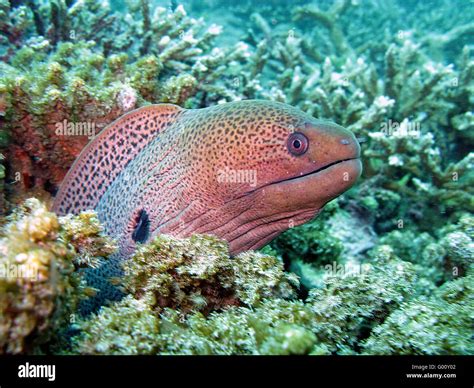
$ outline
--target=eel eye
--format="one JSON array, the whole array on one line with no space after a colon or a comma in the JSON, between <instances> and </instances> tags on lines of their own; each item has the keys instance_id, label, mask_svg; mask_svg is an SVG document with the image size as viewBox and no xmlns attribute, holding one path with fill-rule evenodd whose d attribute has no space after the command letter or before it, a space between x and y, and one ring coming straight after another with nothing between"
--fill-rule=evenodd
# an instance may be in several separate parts
<instances>
[{"instance_id":1,"label":"eel eye","mask_svg":"<svg viewBox=\"0 0 474 388\"><path fill-rule=\"evenodd\" d=\"M303 155L307 150L308 148L309 142L306 136L303 134L299 132L293 132L289 137L287 143L287 147L289 152L294 155L297 156Z\"/></svg>"}]
</instances>

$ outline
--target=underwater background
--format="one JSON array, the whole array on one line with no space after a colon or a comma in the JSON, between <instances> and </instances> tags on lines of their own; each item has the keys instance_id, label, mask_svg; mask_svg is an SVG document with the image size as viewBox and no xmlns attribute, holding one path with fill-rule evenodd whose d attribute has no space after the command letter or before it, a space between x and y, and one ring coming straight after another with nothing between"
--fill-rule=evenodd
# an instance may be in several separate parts
<instances>
[{"instance_id":1,"label":"underwater background","mask_svg":"<svg viewBox=\"0 0 474 388\"><path fill-rule=\"evenodd\" d=\"M0 353L46 354L474 354L473 190L474 96L474 2L466 0L407 1L403 0L265 1L192 0L184 1L0 0ZM152 103L167 102L193 109L246 99L259 99L286 102L318 118L329 119L351 130L361 142L364 171L356 186L327 205L315 221L290 229L258 252L245 252L231 258L226 243L214 237L196 235L184 240L162 235L143 247L125 264L125 278L113 280L129 295L86 318L78 313L78 302L96 293L82 280L82 268L101 265L115 250L115 241L104 234L94 211L59 217L49 210L60 183L82 149L97 132L127 111ZM68 134L58 130L63 123L77 123Z\"/></svg>"}]
</instances>

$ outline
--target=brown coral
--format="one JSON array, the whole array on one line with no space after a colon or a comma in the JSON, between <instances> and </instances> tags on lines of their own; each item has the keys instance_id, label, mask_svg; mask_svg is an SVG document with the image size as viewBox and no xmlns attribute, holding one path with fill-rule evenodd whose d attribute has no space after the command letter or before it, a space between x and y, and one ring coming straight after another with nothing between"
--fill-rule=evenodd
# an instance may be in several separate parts
<instances>
[{"instance_id":1,"label":"brown coral","mask_svg":"<svg viewBox=\"0 0 474 388\"><path fill-rule=\"evenodd\" d=\"M55 214L48 211L45 205L35 199L29 199L9 217L9 221L1 231L0 246L0 353L34 353L42 351L42 345L59 336L54 336L73 319L75 310L79 300L85 296L87 290L76 268L79 259L86 251L90 254L110 254L115 247L109 239L102 235L97 219L91 214L83 214L74 218L59 219Z\"/></svg>"}]
</instances>

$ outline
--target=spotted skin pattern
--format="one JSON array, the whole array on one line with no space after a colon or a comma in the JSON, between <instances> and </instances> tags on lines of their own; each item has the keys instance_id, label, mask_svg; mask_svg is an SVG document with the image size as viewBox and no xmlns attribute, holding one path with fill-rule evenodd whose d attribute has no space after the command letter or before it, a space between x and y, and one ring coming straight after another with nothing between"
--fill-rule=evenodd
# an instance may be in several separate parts
<instances>
[{"instance_id":1,"label":"spotted skin pattern","mask_svg":"<svg viewBox=\"0 0 474 388\"><path fill-rule=\"evenodd\" d=\"M76 213L88 209L95 209L107 233L119 241L119 250L107 264L87 274L88 280L93 286L101 289L100 299L117 299L117 291L109 287L106 280L111 276L120 276L119 262L134 252L137 243L133 237L137 235L136 228L146 226L145 241L161 233L182 237L197 233L213 234L228 241L232 254L265 245L283 231L312 219L326 203L352 186L361 173L358 142L350 132L335 124L313 118L293 107L280 103L256 100L247 100L200 109L188 110L169 104L152 105L138 109L123 116L103 130L84 150L67 175L54 202L53 209L59 214ZM307 139L307 150L299 156L290 152L289 142L294 132L304 134L303 139ZM230 179L234 172L244 173L256 179Z\"/></svg>"}]
</instances>

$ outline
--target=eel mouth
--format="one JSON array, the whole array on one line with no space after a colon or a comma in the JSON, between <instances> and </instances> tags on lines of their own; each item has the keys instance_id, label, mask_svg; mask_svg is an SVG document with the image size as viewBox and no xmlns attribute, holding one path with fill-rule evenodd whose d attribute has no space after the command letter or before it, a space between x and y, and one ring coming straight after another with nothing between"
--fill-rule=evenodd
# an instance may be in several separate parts
<instances>
[{"instance_id":1,"label":"eel mouth","mask_svg":"<svg viewBox=\"0 0 474 388\"><path fill-rule=\"evenodd\" d=\"M354 184L362 172L362 164L359 156L341 159L329 163L316 169L300 175L282 179L265 184L249 191L237 198L250 195L263 194L267 196L278 192L287 198L294 195L297 191L304 191L310 198L315 193L324 197L337 196Z\"/></svg>"},{"instance_id":2,"label":"eel mouth","mask_svg":"<svg viewBox=\"0 0 474 388\"><path fill-rule=\"evenodd\" d=\"M351 158L343 159L332 162L317 169L301 175L288 178L273 182L270 184L276 184L284 182L287 182L300 179L304 179L306 177L316 175L332 167L340 164L344 164L346 162L355 161L361 159L358 157L355 157Z\"/></svg>"}]
</instances>

